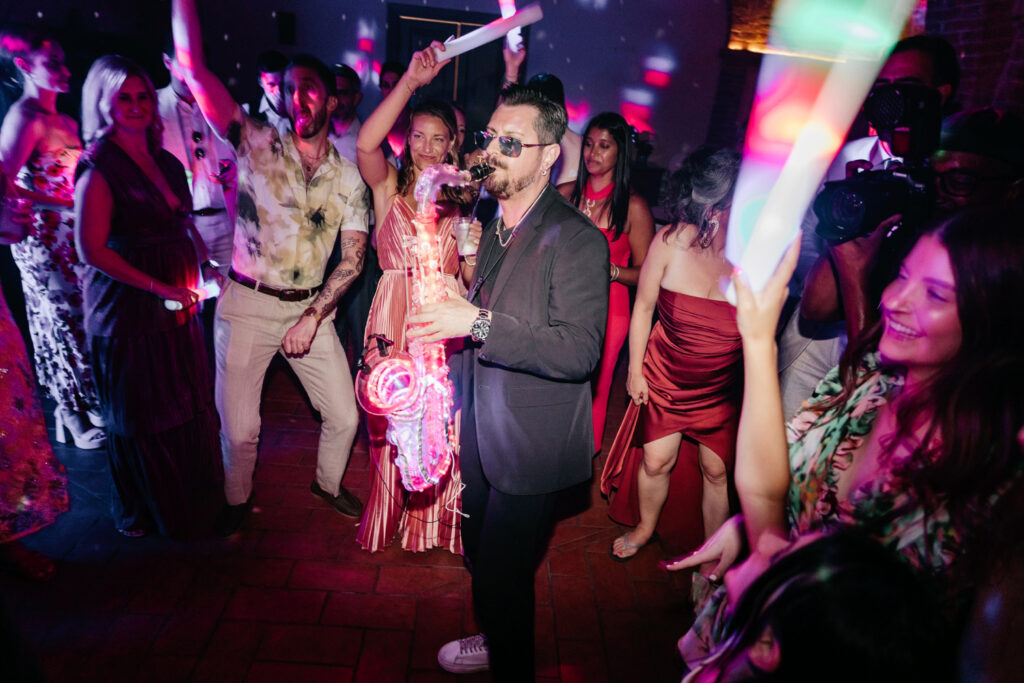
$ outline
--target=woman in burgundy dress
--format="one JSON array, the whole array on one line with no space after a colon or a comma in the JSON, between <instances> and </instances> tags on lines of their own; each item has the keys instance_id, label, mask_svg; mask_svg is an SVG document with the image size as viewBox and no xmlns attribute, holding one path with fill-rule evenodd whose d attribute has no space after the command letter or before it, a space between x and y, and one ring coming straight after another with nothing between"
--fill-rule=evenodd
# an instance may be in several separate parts
<instances>
[{"instance_id":1,"label":"woman in burgundy dress","mask_svg":"<svg viewBox=\"0 0 1024 683\"><path fill-rule=\"evenodd\" d=\"M83 90L83 132L88 146L79 163L75 207L79 251L90 268L85 283L86 324L107 435L107 447L113 483L112 511L118 531L133 538L157 530L169 537L186 536L212 530L213 513L222 506L219 425L213 401L213 383L197 311L200 262L206 251L190 220L191 200L184 170L175 157L161 148L156 96L149 78L136 64L118 55L98 58L89 71ZM179 310L167 310L167 301Z\"/></svg>"},{"instance_id":2,"label":"woman in burgundy dress","mask_svg":"<svg viewBox=\"0 0 1024 683\"><path fill-rule=\"evenodd\" d=\"M578 173L575 182L559 184L558 190L594 222L608 240L610 249L610 281L608 317L601 361L594 382L593 417L596 449L601 450L606 424L606 414L615 367L630 326L629 287L635 287L639 281L640 269L654 234L654 221L646 201L631 188L630 175L633 160L632 129L623 117L613 112L604 112L591 119L584 134Z\"/></svg>"},{"instance_id":3,"label":"woman in burgundy dress","mask_svg":"<svg viewBox=\"0 0 1024 683\"><path fill-rule=\"evenodd\" d=\"M610 516L618 522L636 527L615 540L611 551L614 559L628 560L649 541L656 529L671 546L692 547L716 530L729 516L727 479L732 467L742 387L742 354L734 307L726 301L718 283L733 271L724 256L726 226L739 157L732 150L703 147L694 152L671 178L668 201L674 222L655 237L643 265L630 326L627 389L632 402L607 459L602 476L602 492L611 498ZM651 327L656 306L660 322Z\"/></svg>"}]
</instances>

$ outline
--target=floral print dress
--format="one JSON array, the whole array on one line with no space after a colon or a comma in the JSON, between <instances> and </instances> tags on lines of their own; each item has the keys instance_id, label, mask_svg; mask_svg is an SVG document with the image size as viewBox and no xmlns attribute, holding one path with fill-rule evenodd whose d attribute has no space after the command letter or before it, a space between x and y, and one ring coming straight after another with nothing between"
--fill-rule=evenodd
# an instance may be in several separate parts
<instances>
[{"instance_id":1,"label":"floral print dress","mask_svg":"<svg viewBox=\"0 0 1024 683\"><path fill-rule=\"evenodd\" d=\"M829 406L830 402L843 391L838 367L832 369L788 425L790 469L792 477L785 505L786 518L792 540L812 532L825 532L846 526L854 526L865 531L922 573L943 576L962 550L962 543L945 508L929 509L920 501L906 481L894 476L880 476L852 491L846 500L839 501L838 485L843 471L849 468L855 453L870 433L882 407L897 396L903 384L903 376L881 365L879 353L867 355L859 370L859 381L851 396L844 404ZM729 605L723 586L698 605L697 617L692 629L692 646L683 656L691 663L712 651L723 637Z\"/></svg>"},{"instance_id":2,"label":"floral print dress","mask_svg":"<svg viewBox=\"0 0 1024 683\"><path fill-rule=\"evenodd\" d=\"M10 542L48 525L69 508L65 469L55 457L49 442L40 406L35 394L35 384L20 333L11 317L5 301L0 295L0 543Z\"/></svg>"},{"instance_id":3,"label":"floral print dress","mask_svg":"<svg viewBox=\"0 0 1024 683\"><path fill-rule=\"evenodd\" d=\"M74 238L74 213L72 209L54 205L37 204L33 209L33 219L25 239L12 246L12 255L21 273L30 333L34 349L36 375L47 394L61 406L74 412L98 411L98 402L89 356L84 324L81 282L86 266L79 261ZM34 152L18 175L16 184L27 190L64 200L74 200L74 172L82 149L69 147L47 154Z\"/></svg>"}]
</instances>

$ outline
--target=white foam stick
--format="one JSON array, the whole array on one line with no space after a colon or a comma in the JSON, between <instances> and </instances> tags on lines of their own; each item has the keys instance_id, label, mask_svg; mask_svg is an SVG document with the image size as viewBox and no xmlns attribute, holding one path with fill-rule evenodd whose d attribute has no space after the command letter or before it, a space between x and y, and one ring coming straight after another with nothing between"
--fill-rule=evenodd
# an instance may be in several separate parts
<instances>
[{"instance_id":1,"label":"white foam stick","mask_svg":"<svg viewBox=\"0 0 1024 683\"><path fill-rule=\"evenodd\" d=\"M506 38L506 43L508 48L511 52L518 53L522 48L523 43L521 29L516 27L507 33ZM499 4L502 17L506 18L514 15L516 11L515 0L499 0Z\"/></svg>"},{"instance_id":2,"label":"white foam stick","mask_svg":"<svg viewBox=\"0 0 1024 683\"><path fill-rule=\"evenodd\" d=\"M538 2L517 11L511 17L503 17L458 38L452 39L446 42L444 51L435 50L435 55L438 61L444 61L503 37L510 31L539 21L544 16Z\"/></svg>"},{"instance_id":3,"label":"white foam stick","mask_svg":"<svg viewBox=\"0 0 1024 683\"><path fill-rule=\"evenodd\" d=\"M214 279L203 283L202 287L192 290L197 293L199 297L196 303L219 296L221 290L219 285ZM170 311L175 311L182 310L183 306L179 301L169 299L165 299L164 304L165 308Z\"/></svg>"}]
</instances>

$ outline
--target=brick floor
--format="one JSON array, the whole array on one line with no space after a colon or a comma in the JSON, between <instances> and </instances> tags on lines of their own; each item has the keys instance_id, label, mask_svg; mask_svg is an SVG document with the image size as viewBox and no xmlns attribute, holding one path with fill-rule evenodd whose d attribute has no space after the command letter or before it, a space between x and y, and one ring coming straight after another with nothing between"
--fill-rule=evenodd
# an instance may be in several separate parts
<instances>
[{"instance_id":1,"label":"brick floor","mask_svg":"<svg viewBox=\"0 0 1024 683\"><path fill-rule=\"evenodd\" d=\"M459 558L439 549L417 554L402 551L397 543L376 555L362 551L355 542L356 526L308 493L314 466L318 422L287 366L275 362L269 375L263 405L264 420L253 513L234 538L182 543L155 537L128 539L116 533L108 514L109 478L104 454L55 447L69 473L73 510L26 542L58 559L58 575L50 584L29 584L7 574L0 575L0 595L29 652L34 653L47 680L71 683L78 681L286 681L290 682L488 681L487 674L456 677L441 671L435 660L438 645L475 630L467 574ZM658 545L643 549L631 563L614 563L607 551L619 528L607 518L595 481L586 492L567 502L537 576L538 679L544 681L678 681L683 671L673 644L689 624L684 577L666 574L656 565L665 555ZM364 438L360 436L344 484L365 499L371 475ZM611 406L606 448L625 406ZM604 457L597 458L594 471L599 474ZM620 375L616 395L624 394Z\"/></svg>"}]
</instances>

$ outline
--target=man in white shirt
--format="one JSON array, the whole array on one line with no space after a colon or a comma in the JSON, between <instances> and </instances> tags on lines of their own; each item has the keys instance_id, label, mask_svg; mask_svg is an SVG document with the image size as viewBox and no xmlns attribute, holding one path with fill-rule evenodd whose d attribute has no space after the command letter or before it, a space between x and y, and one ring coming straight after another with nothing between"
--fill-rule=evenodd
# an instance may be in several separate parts
<instances>
[{"instance_id":1,"label":"man in white shirt","mask_svg":"<svg viewBox=\"0 0 1024 683\"><path fill-rule=\"evenodd\" d=\"M164 49L163 62L170 75L170 85L157 91L159 115L163 124L163 146L183 164L188 178L193 201L193 219L211 257L218 265L221 272L226 274L231 258L237 198L237 176L235 151L229 144L216 136L205 119L189 89L180 76L180 69L174 58L173 45L169 40Z\"/></svg>"},{"instance_id":2,"label":"man in white shirt","mask_svg":"<svg viewBox=\"0 0 1024 683\"><path fill-rule=\"evenodd\" d=\"M275 50L264 52L257 56L257 66L259 73L259 81L262 93L253 113L252 106L247 103L243 105L243 110L255 119L267 123L276 128L283 123L288 124L288 119L286 114L282 86L285 68L289 60L281 53Z\"/></svg>"}]
</instances>

